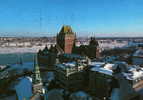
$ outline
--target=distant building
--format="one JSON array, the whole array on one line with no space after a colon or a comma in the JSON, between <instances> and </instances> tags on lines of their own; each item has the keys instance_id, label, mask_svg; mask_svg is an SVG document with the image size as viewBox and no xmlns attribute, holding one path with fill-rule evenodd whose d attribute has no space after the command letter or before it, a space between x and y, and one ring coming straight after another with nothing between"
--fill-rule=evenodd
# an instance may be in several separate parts
<instances>
[{"instance_id":1,"label":"distant building","mask_svg":"<svg viewBox=\"0 0 143 100\"><path fill-rule=\"evenodd\" d=\"M58 49L62 52L63 50L63 53L68 53L68 54L72 53L72 50L75 43L75 36L74 32L73 32L71 27L69 26L63 26L61 30L57 36L57 45L56 45Z\"/></svg>"},{"instance_id":2,"label":"distant building","mask_svg":"<svg viewBox=\"0 0 143 100\"><path fill-rule=\"evenodd\" d=\"M91 38L89 45L89 52L90 50L89 57L92 58L96 58L100 57L99 49L100 51L98 41L97 42L96 38L92 37Z\"/></svg>"},{"instance_id":3,"label":"distant building","mask_svg":"<svg viewBox=\"0 0 143 100\"><path fill-rule=\"evenodd\" d=\"M99 46L98 41L95 41L97 40L93 37L92 36L89 42L89 45L81 45L79 46L80 47L74 46L73 51L73 53L81 55L87 56L92 59L100 57L100 51L99 53L100 49Z\"/></svg>"},{"instance_id":4,"label":"distant building","mask_svg":"<svg viewBox=\"0 0 143 100\"><path fill-rule=\"evenodd\" d=\"M143 66L143 49L140 49L138 50L133 54L132 61L134 65L138 65Z\"/></svg>"},{"instance_id":5,"label":"distant building","mask_svg":"<svg viewBox=\"0 0 143 100\"><path fill-rule=\"evenodd\" d=\"M89 89L90 93L101 99L106 98L106 99L111 98L111 100L115 100L115 99L112 98L116 98L116 100L137 100L141 100L143 88L143 72L141 68L136 66L129 66L124 63L119 62L114 64L107 64L100 62L92 62L91 65L91 69L89 77L90 78L89 85Z\"/></svg>"}]
</instances>

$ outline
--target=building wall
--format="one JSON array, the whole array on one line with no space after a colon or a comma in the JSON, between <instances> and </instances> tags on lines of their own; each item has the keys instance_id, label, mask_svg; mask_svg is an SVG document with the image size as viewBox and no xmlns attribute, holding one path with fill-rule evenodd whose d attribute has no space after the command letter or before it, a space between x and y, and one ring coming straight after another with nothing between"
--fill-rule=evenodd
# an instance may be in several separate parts
<instances>
[{"instance_id":1,"label":"building wall","mask_svg":"<svg viewBox=\"0 0 143 100\"><path fill-rule=\"evenodd\" d=\"M53 67L56 62L56 54L50 53L47 55L38 55L38 63L40 67L43 67L47 69L48 70L54 70L54 67Z\"/></svg>"},{"instance_id":2,"label":"building wall","mask_svg":"<svg viewBox=\"0 0 143 100\"><path fill-rule=\"evenodd\" d=\"M111 94L108 94L112 91L110 91L111 87L111 83L108 83L108 81L112 79L112 77L108 75L103 74L93 71L92 70L89 74L89 90L91 94L99 97L100 98L107 96L107 97Z\"/></svg>"},{"instance_id":3,"label":"building wall","mask_svg":"<svg viewBox=\"0 0 143 100\"><path fill-rule=\"evenodd\" d=\"M63 70L59 68L56 68L55 72L56 71L55 73L56 79L60 86L63 88L73 91L81 89L83 86L83 84L82 84L84 80L84 78L82 74L82 72L78 72L76 69L71 72L67 71L68 70ZM70 73L72 74L69 74Z\"/></svg>"},{"instance_id":4,"label":"building wall","mask_svg":"<svg viewBox=\"0 0 143 100\"><path fill-rule=\"evenodd\" d=\"M65 39L64 52L66 53L70 53L68 54L72 53L73 46L75 41L75 37L74 34L70 34L72 35L67 35L66 34Z\"/></svg>"},{"instance_id":5,"label":"building wall","mask_svg":"<svg viewBox=\"0 0 143 100\"><path fill-rule=\"evenodd\" d=\"M65 53L70 53L68 54L72 53L73 46L75 41L75 37L74 33L72 34L60 34L60 32L57 36L57 45L61 46L60 47L64 52Z\"/></svg>"},{"instance_id":6,"label":"building wall","mask_svg":"<svg viewBox=\"0 0 143 100\"><path fill-rule=\"evenodd\" d=\"M143 65L143 58L137 57L133 57L133 59L132 60L134 65Z\"/></svg>"}]
</instances>

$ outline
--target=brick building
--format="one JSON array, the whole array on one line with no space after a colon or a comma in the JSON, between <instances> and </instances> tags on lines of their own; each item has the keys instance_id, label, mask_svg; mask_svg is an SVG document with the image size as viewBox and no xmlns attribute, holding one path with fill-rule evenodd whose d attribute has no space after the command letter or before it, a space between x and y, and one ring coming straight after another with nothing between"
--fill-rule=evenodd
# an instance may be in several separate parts
<instances>
[{"instance_id":1,"label":"brick building","mask_svg":"<svg viewBox=\"0 0 143 100\"><path fill-rule=\"evenodd\" d=\"M72 53L72 51L75 41L75 35L70 26L63 26L61 30L57 36L57 46L58 48L59 46L60 50L61 48L64 53L68 53L68 54Z\"/></svg>"}]
</instances>

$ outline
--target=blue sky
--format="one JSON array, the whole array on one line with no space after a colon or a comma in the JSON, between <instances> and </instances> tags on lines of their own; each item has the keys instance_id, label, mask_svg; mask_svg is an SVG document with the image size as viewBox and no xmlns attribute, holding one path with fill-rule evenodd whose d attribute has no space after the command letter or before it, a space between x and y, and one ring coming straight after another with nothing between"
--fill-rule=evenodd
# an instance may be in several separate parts
<instances>
[{"instance_id":1,"label":"blue sky","mask_svg":"<svg viewBox=\"0 0 143 100\"><path fill-rule=\"evenodd\" d=\"M143 36L143 0L0 0L0 35L3 36L47 36L56 35L58 31L59 32L62 25L71 25L74 31L80 36L93 36L91 35L98 36ZM40 22L40 15L42 20Z\"/></svg>"}]
</instances>

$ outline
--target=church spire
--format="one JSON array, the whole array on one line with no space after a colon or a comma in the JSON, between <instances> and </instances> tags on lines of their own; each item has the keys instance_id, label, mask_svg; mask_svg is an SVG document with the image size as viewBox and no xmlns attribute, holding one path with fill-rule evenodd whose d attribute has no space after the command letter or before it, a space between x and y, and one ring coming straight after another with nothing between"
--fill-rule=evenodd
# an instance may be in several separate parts
<instances>
[{"instance_id":1,"label":"church spire","mask_svg":"<svg viewBox=\"0 0 143 100\"><path fill-rule=\"evenodd\" d=\"M34 72L33 83L36 84L41 83L42 82L40 74L40 71L37 59L37 56L35 56L34 59Z\"/></svg>"}]
</instances>

